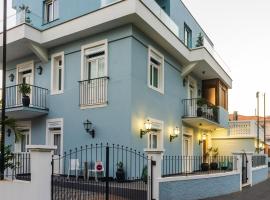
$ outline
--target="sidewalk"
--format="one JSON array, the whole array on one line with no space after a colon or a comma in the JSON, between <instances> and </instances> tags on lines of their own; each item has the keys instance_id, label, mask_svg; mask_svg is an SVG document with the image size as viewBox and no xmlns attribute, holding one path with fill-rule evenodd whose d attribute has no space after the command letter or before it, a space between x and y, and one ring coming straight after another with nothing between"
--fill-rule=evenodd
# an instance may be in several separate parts
<instances>
[{"instance_id":1,"label":"sidewalk","mask_svg":"<svg viewBox=\"0 0 270 200\"><path fill-rule=\"evenodd\" d=\"M209 198L206 200L269 200L270 198L270 178L267 179L267 180L252 187L247 187L243 188L242 192L239 192L228 195L221 196L213 198Z\"/></svg>"}]
</instances>

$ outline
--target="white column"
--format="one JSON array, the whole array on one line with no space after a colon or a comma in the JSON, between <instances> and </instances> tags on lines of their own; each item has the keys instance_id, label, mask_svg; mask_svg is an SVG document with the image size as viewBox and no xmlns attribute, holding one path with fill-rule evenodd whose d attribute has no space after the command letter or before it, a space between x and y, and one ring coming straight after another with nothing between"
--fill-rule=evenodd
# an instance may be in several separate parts
<instances>
[{"instance_id":1,"label":"white column","mask_svg":"<svg viewBox=\"0 0 270 200\"><path fill-rule=\"evenodd\" d=\"M152 194L153 194L152 198L156 200L159 200L159 181L158 183L157 179L161 178L161 172L162 160L162 156L164 151L162 150L153 150L148 149L144 151L146 152L149 159L148 169L148 173L151 173L151 161L155 162L154 163L154 165L152 167L152 178ZM149 185L150 187L150 182Z\"/></svg>"},{"instance_id":2,"label":"white column","mask_svg":"<svg viewBox=\"0 0 270 200\"><path fill-rule=\"evenodd\" d=\"M51 165L53 150L57 149L56 148L56 146L36 145L28 145L27 148L30 152L31 166L31 183L33 191L31 195L32 199L47 200L51 200L51 181L52 167Z\"/></svg>"},{"instance_id":3,"label":"white column","mask_svg":"<svg viewBox=\"0 0 270 200\"><path fill-rule=\"evenodd\" d=\"M252 186L252 160L253 152L236 152L232 153L232 154L237 157L236 166L237 164L237 170L240 174L240 185L242 189L242 168L243 166L242 167L243 162L242 158L243 154L246 154L247 158L247 178L248 178L247 182L248 186L250 183Z\"/></svg>"}]
</instances>

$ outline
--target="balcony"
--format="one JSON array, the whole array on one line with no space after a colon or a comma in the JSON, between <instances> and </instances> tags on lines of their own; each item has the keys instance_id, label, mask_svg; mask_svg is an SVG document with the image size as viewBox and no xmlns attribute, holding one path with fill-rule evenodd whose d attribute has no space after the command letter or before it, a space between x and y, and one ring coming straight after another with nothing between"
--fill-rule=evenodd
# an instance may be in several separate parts
<instances>
[{"instance_id":1,"label":"balcony","mask_svg":"<svg viewBox=\"0 0 270 200\"><path fill-rule=\"evenodd\" d=\"M183 122L184 122L191 126L195 127L199 127L206 130L210 130L221 127L218 116L219 112L219 108L204 99L196 98L192 98L194 99L185 99L182 101L184 106L184 114L182 118Z\"/></svg>"},{"instance_id":2,"label":"balcony","mask_svg":"<svg viewBox=\"0 0 270 200\"><path fill-rule=\"evenodd\" d=\"M22 99L22 95L19 91L19 87L22 85L20 84L18 85L17 85L6 87L6 116L16 119L27 119L36 117L41 116L47 114L49 110L47 106L48 102L47 99L48 93L48 89L32 85L29 85L31 90L31 92L29 96L30 98L30 105L28 106L23 106ZM2 94L2 90L1 88L1 92Z\"/></svg>"},{"instance_id":3,"label":"balcony","mask_svg":"<svg viewBox=\"0 0 270 200\"><path fill-rule=\"evenodd\" d=\"M230 129L229 130L229 135L230 137L251 138L257 138L257 122L253 120L248 120L250 121L230 121L229 124ZM264 139L264 129L259 124L259 138L262 142Z\"/></svg>"},{"instance_id":4,"label":"balcony","mask_svg":"<svg viewBox=\"0 0 270 200\"><path fill-rule=\"evenodd\" d=\"M166 14L158 4L153 0L94 0L91 8L86 6L81 12L81 16L74 16L70 15L66 19L64 15L58 19L46 24L43 23L42 13L35 14L30 8L30 13L22 14L18 14L9 20L14 22L9 26L7 44L9 50L7 53L7 60L10 61L30 55L34 53L43 62L48 62L48 49L60 45L94 35L129 24L132 24L142 31L146 36L150 37L170 54L183 66L182 77L185 77L192 72L202 80L220 78L230 89L232 85L232 80L227 69L226 65L216 52L212 43L205 34L201 45L196 45L197 38L193 38L192 46L188 47L185 43L183 38L183 34L180 34L180 25L175 23L170 16ZM2 35L0 32L0 54L2 50ZM59 5L65 1L60 0Z\"/></svg>"},{"instance_id":5,"label":"balcony","mask_svg":"<svg viewBox=\"0 0 270 200\"><path fill-rule=\"evenodd\" d=\"M108 83L109 77L101 77L99 78L91 79L87 80L79 81L79 97L80 107L83 108L91 107L96 106L102 106L107 105L108 101L107 96Z\"/></svg>"}]
</instances>

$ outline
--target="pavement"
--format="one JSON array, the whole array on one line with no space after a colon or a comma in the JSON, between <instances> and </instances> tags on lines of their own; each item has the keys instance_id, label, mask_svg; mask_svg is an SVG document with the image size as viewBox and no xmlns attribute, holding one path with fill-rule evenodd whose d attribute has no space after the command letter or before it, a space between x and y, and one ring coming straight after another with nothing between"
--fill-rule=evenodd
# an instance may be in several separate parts
<instances>
[{"instance_id":1,"label":"pavement","mask_svg":"<svg viewBox=\"0 0 270 200\"><path fill-rule=\"evenodd\" d=\"M270 200L270 178L267 179L267 180L261 183L257 184L252 187L244 187L241 192L234 193L227 195L211 198L206 199L209 200Z\"/></svg>"}]
</instances>

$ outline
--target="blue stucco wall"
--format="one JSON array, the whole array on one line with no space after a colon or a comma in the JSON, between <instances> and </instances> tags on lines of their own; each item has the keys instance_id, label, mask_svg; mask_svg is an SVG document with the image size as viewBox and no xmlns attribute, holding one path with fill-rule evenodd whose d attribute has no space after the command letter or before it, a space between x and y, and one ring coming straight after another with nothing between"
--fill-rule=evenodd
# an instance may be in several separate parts
<instances>
[{"instance_id":1,"label":"blue stucco wall","mask_svg":"<svg viewBox=\"0 0 270 200\"><path fill-rule=\"evenodd\" d=\"M51 22L46 24L43 23L43 4L44 0L13 0L13 6L17 11L19 8L19 6L23 5L23 4L28 6L31 12L28 16L31 20L30 24L34 26L36 28L43 30L47 28L51 27L77 17L88 13L99 9L102 7L102 1L105 2L105 0L91 0L91 2L83 0L58 0L59 4L59 18L54 21ZM111 3L115 1L116 0L107 0L106 3Z\"/></svg>"},{"instance_id":2,"label":"blue stucco wall","mask_svg":"<svg viewBox=\"0 0 270 200\"><path fill-rule=\"evenodd\" d=\"M18 10L21 5L28 5L32 13L28 14L31 21L30 24L36 28L43 30L77 17L99 9L102 7L102 1L107 3L111 3L117 0L91 0L91 4L87 1L83 0L59 0L59 18L52 22L45 24L43 22L43 4L44 0L13 0L13 8ZM181 0L178 1L174 0L156 0L156 1L172 19L178 25L179 29L179 35L181 40L185 39L184 38L184 23L186 23L192 31L192 35L193 37L192 41L193 47L195 47L197 39L199 32L206 36L205 32L203 31L201 27L192 15L185 6Z\"/></svg>"},{"instance_id":3,"label":"blue stucco wall","mask_svg":"<svg viewBox=\"0 0 270 200\"><path fill-rule=\"evenodd\" d=\"M240 174L236 174L232 175L212 178L198 179L185 180L179 181L164 182L160 182L159 186L160 190L160 200L180 200L178 199L185 200L195 200L222 195L240 191Z\"/></svg>"},{"instance_id":4,"label":"blue stucco wall","mask_svg":"<svg viewBox=\"0 0 270 200\"><path fill-rule=\"evenodd\" d=\"M253 168L252 173L252 185L254 185L266 180L268 177L268 167L260 168L259 166L257 170L255 167L255 171Z\"/></svg>"},{"instance_id":5,"label":"blue stucco wall","mask_svg":"<svg viewBox=\"0 0 270 200\"><path fill-rule=\"evenodd\" d=\"M219 124L224 127L227 128L229 128L229 114L227 110L220 106L219 107L219 111L218 116Z\"/></svg>"},{"instance_id":6,"label":"blue stucco wall","mask_svg":"<svg viewBox=\"0 0 270 200\"><path fill-rule=\"evenodd\" d=\"M196 45L197 38L200 32L201 33L208 38L207 36L201 27L189 11L181 0L178 1L174 0L168 0L166 1L170 1L170 10L169 15L178 26L179 28L179 36L182 41L184 40L184 24L186 23L188 26L192 31L192 47L195 47Z\"/></svg>"},{"instance_id":7,"label":"blue stucco wall","mask_svg":"<svg viewBox=\"0 0 270 200\"><path fill-rule=\"evenodd\" d=\"M141 151L147 146L147 137L139 138L139 128L143 128L144 120L149 117L164 121L164 146L167 154L180 155L182 150L182 139L181 135L172 142L169 142L169 135L176 126L181 127L182 123L183 105L180 100L187 98L187 88L182 85L183 80L180 75L182 67L166 52L132 25L128 25L110 31L50 49L49 50L49 55L59 52L64 51L65 55L64 93L59 95L48 95L49 103L49 114L45 116L32 119L32 144L45 144L46 138L46 119L64 118L64 151L83 145L92 143L107 142L129 146ZM81 66L81 46L104 39L108 39L108 69L110 79L108 85L108 98L109 104L103 108L85 109L83 110L79 108L79 85ZM165 58L165 85L164 94L161 94L149 88L147 84L147 76L148 46L151 45L163 54ZM16 74L16 65L23 62L31 60L35 60L35 69L40 65L44 68L42 75L38 75L36 69L35 71L34 84L38 86L46 88L50 90L51 78L51 62L42 64L34 55L8 63L8 77L10 73ZM83 123L87 118L91 121L96 131L96 136L93 140L84 130ZM198 143L197 135L199 131L194 128L193 147L194 155L201 155L201 148ZM14 85L16 81L10 82L7 77L8 85ZM7 138L11 144L14 138ZM199 86L202 81L198 79Z\"/></svg>"}]
</instances>

